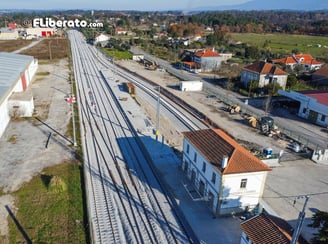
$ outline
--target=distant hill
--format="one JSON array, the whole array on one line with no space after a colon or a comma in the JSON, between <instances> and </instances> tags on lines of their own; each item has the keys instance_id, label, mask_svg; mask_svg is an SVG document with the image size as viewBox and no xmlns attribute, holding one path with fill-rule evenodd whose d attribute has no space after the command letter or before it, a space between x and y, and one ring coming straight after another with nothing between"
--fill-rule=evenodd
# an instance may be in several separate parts
<instances>
[{"instance_id":1,"label":"distant hill","mask_svg":"<svg viewBox=\"0 0 328 244\"><path fill-rule=\"evenodd\" d=\"M225 10L243 10L247 11L252 10L289 10L306 11L323 10L328 11L328 0L271 0L273 1L265 0L252 0L242 4L235 5L215 6L204 7L198 8L191 11L202 11Z\"/></svg>"}]
</instances>

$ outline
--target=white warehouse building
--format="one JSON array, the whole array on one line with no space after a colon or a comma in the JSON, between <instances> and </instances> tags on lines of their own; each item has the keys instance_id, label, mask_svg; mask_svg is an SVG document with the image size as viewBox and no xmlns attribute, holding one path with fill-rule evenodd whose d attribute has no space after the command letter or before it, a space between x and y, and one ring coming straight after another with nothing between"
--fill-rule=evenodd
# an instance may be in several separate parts
<instances>
[{"instance_id":1,"label":"white warehouse building","mask_svg":"<svg viewBox=\"0 0 328 244\"><path fill-rule=\"evenodd\" d=\"M10 120L10 116L21 117L25 117L32 116L34 108L33 97L31 91L28 91L27 89L33 78L37 70L38 66L38 60L33 58L32 56L23 55L11 53L0 52L0 124L0 137L2 136Z\"/></svg>"}]
</instances>

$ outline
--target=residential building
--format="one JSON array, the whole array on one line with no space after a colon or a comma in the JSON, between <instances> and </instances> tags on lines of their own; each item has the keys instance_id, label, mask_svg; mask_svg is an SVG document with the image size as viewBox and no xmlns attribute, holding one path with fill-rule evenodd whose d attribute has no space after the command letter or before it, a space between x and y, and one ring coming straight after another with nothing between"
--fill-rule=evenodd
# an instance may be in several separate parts
<instances>
[{"instance_id":1,"label":"residential building","mask_svg":"<svg viewBox=\"0 0 328 244\"><path fill-rule=\"evenodd\" d=\"M222 62L226 62L230 59L232 58L232 53L220 53L221 59L222 57Z\"/></svg>"},{"instance_id":2,"label":"residential building","mask_svg":"<svg viewBox=\"0 0 328 244\"><path fill-rule=\"evenodd\" d=\"M252 154L221 130L204 129L196 131L184 132L183 149L183 157L182 168L190 180L193 187L207 203L214 216L223 215L245 211L247 209L252 209L257 206L263 193L267 174L271 169L259 159Z\"/></svg>"},{"instance_id":3,"label":"residential building","mask_svg":"<svg viewBox=\"0 0 328 244\"><path fill-rule=\"evenodd\" d=\"M105 34L101 33L101 34L96 35L94 43L97 44L99 43L100 44L103 46L105 46L110 38L111 38L110 35Z\"/></svg>"},{"instance_id":4,"label":"residential building","mask_svg":"<svg viewBox=\"0 0 328 244\"><path fill-rule=\"evenodd\" d=\"M128 30L124 28L120 27L116 27L115 29L115 33L118 35L126 35L128 32Z\"/></svg>"},{"instance_id":5,"label":"residential building","mask_svg":"<svg viewBox=\"0 0 328 244\"><path fill-rule=\"evenodd\" d=\"M266 213L261 213L261 214L253 217L241 223L240 227L242 231L241 237L240 244L290 244L292 239L293 230L291 226L284 220L275 216L270 215ZM296 243L301 244L309 244L301 235Z\"/></svg>"},{"instance_id":6,"label":"residential building","mask_svg":"<svg viewBox=\"0 0 328 244\"><path fill-rule=\"evenodd\" d=\"M320 68L324 63L318 61L313 58L312 55L308 54L294 54L294 55L278 59L272 60L273 63L280 63L286 65L286 67L289 67L292 71L296 66L301 65L304 69L306 71L311 71L320 69Z\"/></svg>"},{"instance_id":7,"label":"residential building","mask_svg":"<svg viewBox=\"0 0 328 244\"><path fill-rule=\"evenodd\" d=\"M183 68L188 71L197 73L200 72L212 72L217 69L221 66L222 58L220 54L214 50L208 49L197 49L195 50L185 50L185 53L183 54L184 60L183 64Z\"/></svg>"},{"instance_id":8,"label":"residential building","mask_svg":"<svg viewBox=\"0 0 328 244\"><path fill-rule=\"evenodd\" d=\"M275 84L279 84L282 88L283 89L285 89L287 81L288 75L286 72L272 64L264 61L259 61L247 66L242 69L241 77L241 81L246 88L252 81L256 81L259 82L259 87L263 87L271 83Z\"/></svg>"},{"instance_id":9,"label":"residential building","mask_svg":"<svg viewBox=\"0 0 328 244\"><path fill-rule=\"evenodd\" d=\"M219 53L214 50L207 49L203 49L201 50L197 50L194 54L193 60L200 68L200 72L211 72L218 69L221 66L222 58Z\"/></svg>"}]
</instances>

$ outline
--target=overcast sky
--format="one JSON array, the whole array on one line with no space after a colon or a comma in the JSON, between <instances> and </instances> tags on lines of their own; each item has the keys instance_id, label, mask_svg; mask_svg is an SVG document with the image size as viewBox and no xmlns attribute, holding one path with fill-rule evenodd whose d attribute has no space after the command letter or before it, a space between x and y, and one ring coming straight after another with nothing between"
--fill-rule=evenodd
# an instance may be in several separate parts
<instances>
[{"instance_id":1,"label":"overcast sky","mask_svg":"<svg viewBox=\"0 0 328 244\"><path fill-rule=\"evenodd\" d=\"M109 0L39 0L1 0L0 9L89 9L120 10L176 10L185 9L183 10L193 9L199 7L207 7L214 6L231 5L238 4L250 1L251 0L177 0Z\"/></svg>"}]
</instances>

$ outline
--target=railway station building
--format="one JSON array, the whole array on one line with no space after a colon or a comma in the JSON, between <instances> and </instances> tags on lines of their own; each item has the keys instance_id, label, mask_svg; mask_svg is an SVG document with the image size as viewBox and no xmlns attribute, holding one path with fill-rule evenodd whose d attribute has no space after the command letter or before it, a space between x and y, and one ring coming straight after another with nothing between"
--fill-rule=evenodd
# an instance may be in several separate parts
<instances>
[{"instance_id":1,"label":"railway station building","mask_svg":"<svg viewBox=\"0 0 328 244\"><path fill-rule=\"evenodd\" d=\"M9 122L11 117L28 117L33 115L34 105L32 92L28 88L38 68L38 60L30 56L4 52L0 52L0 125L0 137L2 136Z\"/></svg>"},{"instance_id":2,"label":"railway station building","mask_svg":"<svg viewBox=\"0 0 328 244\"><path fill-rule=\"evenodd\" d=\"M246 209L251 210L258 206L263 193L267 175L271 168L239 144L223 131L219 129L206 129L196 131L184 132L182 169L187 175L190 181L190 186L184 185L190 195L192 196L191 192L198 192L199 198L193 200L204 200L215 216L226 215L245 211Z\"/></svg>"}]
</instances>

